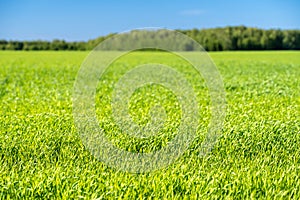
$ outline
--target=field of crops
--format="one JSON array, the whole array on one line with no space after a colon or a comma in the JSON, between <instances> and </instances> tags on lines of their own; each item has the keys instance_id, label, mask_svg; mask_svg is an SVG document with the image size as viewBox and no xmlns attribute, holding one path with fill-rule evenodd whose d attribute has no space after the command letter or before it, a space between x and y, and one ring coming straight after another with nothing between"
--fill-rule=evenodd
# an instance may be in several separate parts
<instances>
[{"instance_id":1,"label":"field of crops","mask_svg":"<svg viewBox=\"0 0 300 200\"><path fill-rule=\"evenodd\" d=\"M184 74L195 90L201 116L197 130L197 138L180 158L168 167L147 173L135 174L125 172L109 167L92 156L82 143L75 126L72 111L72 100L73 88L77 73L88 52L27 52L1 51L0 57L0 199L37 199L95 199L99 198L140 199L154 198L159 199L220 199L269 198L300 199L300 51L232 52L217 52L209 54L218 68L223 80L226 93L227 111L221 137L209 154L203 157L199 156L199 147L207 130L210 117L209 106L209 95L204 82L189 65L163 52L136 52L115 62L99 81L96 97L96 109L99 125L105 129L108 138L118 147L133 152L149 152L162 148L174 137L173 133L180 121L180 107L172 93L156 85L148 86L135 92L130 102L129 109L132 118L139 124L146 124L149 120L148 111L152 104L161 103L168 115L165 126L159 134L148 139L135 140L121 132L111 118L110 96L115 82L129 69L136 65L151 62L157 62L172 66Z\"/></svg>"}]
</instances>

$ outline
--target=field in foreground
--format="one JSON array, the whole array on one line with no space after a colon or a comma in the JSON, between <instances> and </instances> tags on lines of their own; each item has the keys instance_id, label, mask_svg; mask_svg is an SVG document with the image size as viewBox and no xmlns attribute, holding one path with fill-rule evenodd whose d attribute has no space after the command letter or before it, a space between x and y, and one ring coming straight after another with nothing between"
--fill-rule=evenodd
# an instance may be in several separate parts
<instances>
[{"instance_id":1,"label":"field in foreground","mask_svg":"<svg viewBox=\"0 0 300 200\"><path fill-rule=\"evenodd\" d=\"M83 145L76 131L72 114L72 92L75 79L81 63L88 52L0 52L0 199L33 198L47 199L52 198L64 199L81 198L86 199L105 198L135 199L139 198L198 199L214 198L218 199L225 197L233 199L256 198L283 198L298 199L300 195L300 82L300 52L226 52L210 54L223 78L227 101L227 114L220 139L210 154L205 157L198 157L198 144L201 140L201 135L206 129L208 112L207 92L203 86L203 81L194 78L193 74L184 63L175 62L163 53L140 52L116 64L99 83L97 107L105 107L109 101L107 97L112 91L111 83L116 80L129 65L134 65L154 59L155 61L173 65L187 75L195 88L200 106L203 112L203 127L198 127L199 138L178 161L164 169L144 174L130 174L110 168L95 159ZM106 113L96 111L101 126L107 129L107 135L121 148L135 152L147 152L165 145L172 136L166 129L159 138L152 141L136 141L134 145L130 139L114 135L116 128L107 116L111 112L109 106ZM131 115L141 124L148 120L144 114L148 111L142 107L150 103L141 101L136 93L137 101L133 100ZM170 128L178 122L174 100L168 92L162 91L171 101L162 102L175 117L168 118ZM159 94L159 88L153 88L155 93ZM141 94L147 94L147 89L140 91Z\"/></svg>"}]
</instances>

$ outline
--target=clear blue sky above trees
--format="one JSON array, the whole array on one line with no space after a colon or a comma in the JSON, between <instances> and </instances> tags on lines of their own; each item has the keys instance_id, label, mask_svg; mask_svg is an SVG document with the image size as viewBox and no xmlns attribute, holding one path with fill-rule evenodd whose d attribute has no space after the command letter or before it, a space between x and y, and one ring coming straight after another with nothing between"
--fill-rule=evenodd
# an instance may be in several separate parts
<instances>
[{"instance_id":1,"label":"clear blue sky above trees","mask_svg":"<svg viewBox=\"0 0 300 200\"><path fill-rule=\"evenodd\" d=\"M38 1L34 0L0 0L0 39L13 40L35 40L40 39L44 40L61 39L69 41L75 41L92 39L102 35L114 32L118 32L143 27L160 27L172 29L180 29L203 28L243 25L254 27L263 28L300 29L300 1L296 0L263 0L259 1L241 0L228 1L220 0L205 1L199 0L153 0L149 1L139 0L115 1L111 0L91 1L67 0L42 0Z\"/></svg>"}]
</instances>

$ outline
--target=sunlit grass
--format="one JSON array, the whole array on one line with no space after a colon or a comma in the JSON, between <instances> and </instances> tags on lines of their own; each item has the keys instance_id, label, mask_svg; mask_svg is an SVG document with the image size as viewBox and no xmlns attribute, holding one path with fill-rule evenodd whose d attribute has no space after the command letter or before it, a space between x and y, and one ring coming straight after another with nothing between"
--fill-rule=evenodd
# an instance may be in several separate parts
<instances>
[{"instance_id":1,"label":"sunlit grass","mask_svg":"<svg viewBox=\"0 0 300 200\"><path fill-rule=\"evenodd\" d=\"M203 158L198 156L201 137L197 138L187 152L175 163L164 169L144 174L130 174L110 168L95 159L83 145L76 131L72 114L72 91L78 68L88 52L0 52L0 199L33 198L47 199L51 198L64 199L126 198L130 199L145 198L191 199L224 198L234 199L255 198L285 198L298 199L300 195L300 116L300 52L278 52L232 52L210 53L223 78L228 108L221 138L209 155ZM100 125L107 128L107 132L119 147L132 151L147 151L166 145L169 139L167 130L160 136L145 146L133 145L131 150L128 145L131 139L113 137L115 125L109 120L109 106L106 113L97 112ZM209 119L207 96L207 91L201 78L195 79L195 75L185 63L173 62L175 68L185 73L194 86L201 109L203 125L199 127L199 134L204 133ZM144 100L137 93L133 96L130 111L137 123L144 124L147 120L147 106L140 110L141 105L151 105L151 95ZM98 106L109 103L106 94L110 94L112 87L104 82L117 80L120 74L108 70L106 79L100 81L97 94L102 103L98 101ZM167 91L162 91L158 88L152 88L155 94L162 94L168 97L161 102L173 113L174 125L170 119L167 126L176 126L177 114L176 99ZM161 53L139 52L137 57L128 57L128 66L137 64L142 61L147 61L154 56L159 61L167 63L171 61ZM147 88L140 90L141 94L149 92Z\"/></svg>"}]
</instances>

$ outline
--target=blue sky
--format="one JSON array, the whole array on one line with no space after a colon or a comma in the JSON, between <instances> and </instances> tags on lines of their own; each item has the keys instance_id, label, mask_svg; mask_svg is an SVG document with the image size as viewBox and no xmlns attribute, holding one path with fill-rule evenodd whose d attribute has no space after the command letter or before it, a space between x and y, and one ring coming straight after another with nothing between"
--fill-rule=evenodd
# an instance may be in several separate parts
<instances>
[{"instance_id":1,"label":"blue sky","mask_svg":"<svg viewBox=\"0 0 300 200\"><path fill-rule=\"evenodd\" d=\"M171 1L163 0L98 0L99 1L76 0L0 0L0 39L13 40L33 40L40 39L44 40L63 39L70 41L75 41L92 39L102 35L114 32L120 32L137 28L148 27L161 27L171 29L179 29L202 28L221 27L231 25L244 25L253 27L264 28L300 29L300 1L296 0L262 0L258 1L242 0L169 0Z\"/></svg>"}]
</instances>

